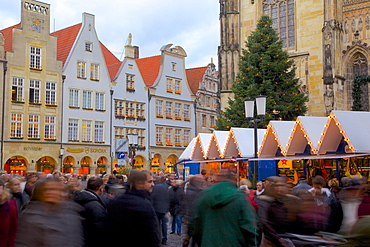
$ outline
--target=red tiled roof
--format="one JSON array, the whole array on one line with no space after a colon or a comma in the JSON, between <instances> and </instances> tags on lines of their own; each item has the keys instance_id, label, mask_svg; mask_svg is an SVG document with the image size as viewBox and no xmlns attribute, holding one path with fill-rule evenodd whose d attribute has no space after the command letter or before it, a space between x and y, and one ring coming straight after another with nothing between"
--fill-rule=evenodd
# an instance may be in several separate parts
<instances>
[{"instance_id":1,"label":"red tiled roof","mask_svg":"<svg viewBox=\"0 0 370 247\"><path fill-rule=\"evenodd\" d=\"M160 68L161 55L156 55L158 56L149 57L135 60L145 83L147 87L152 87L158 75Z\"/></svg>"},{"instance_id":2,"label":"red tiled roof","mask_svg":"<svg viewBox=\"0 0 370 247\"><path fill-rule=\"evenodd\" d=\"M12 32L13 28L21 28L21 23L14 25L10 27L6 28L2 30L0 30L1 33L3 33L3 36L5 40L4 49L6 51L12 51Z\"/></svg>"},{"instance_id":3,"label":"red tiled roof","mask_svg":"<svg viewBox=\"0 0 370 247\"><path fill-rule=\"evenodd\" d=\"M203 81L203 77L208 67L206 65L205 67L201 67L197 68L186 69L186 74L189 86L194 95L196 94L199 88L200 83Z\"/></svg>"},{"instance_id":4,"label":"red tiled roof","mask_svg":"<svg viewBox=\"0 0 370 247\"><path fill-rule=\"evenodd\" d=\"M107 66L110 77L112 81L114 80L117 73L122 63L105 45L100 42L100 44L105 61Z\"/></svg>"},{"instance_id":5,"label":"red tiled roof","mask_svg":"<svg viewBox=\"0 0 370 247\"><path fill-rule=\"evenodd\" d=\"M64 66L66 61L79 32L81 28L82 24L83 23L79 23L79 24L74 25L60 30L50 34L56 36L57 36L57 59L62 61Z\"/></svg>"}]
</instances>

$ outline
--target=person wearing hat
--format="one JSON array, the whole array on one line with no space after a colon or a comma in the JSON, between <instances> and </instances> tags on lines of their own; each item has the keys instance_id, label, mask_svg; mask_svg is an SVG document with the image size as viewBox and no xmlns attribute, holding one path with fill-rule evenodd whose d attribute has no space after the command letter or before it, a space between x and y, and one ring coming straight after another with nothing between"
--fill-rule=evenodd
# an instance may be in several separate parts
<instances>
[{"instance_id":1,"label":"person wearing hat","mask_svg":"<svg viewBox=\"0 0 370 247\"><path fill-rule=\"evenodd\" d=\"M293 194L299 197L303 196L301 195L307 193L308 189L309 190L313 188L308 184L306 180L306 176L305 175L301 175L299 178L299 180L298 184L294 187L293 188Z\"/></svg>"}]
</instances>

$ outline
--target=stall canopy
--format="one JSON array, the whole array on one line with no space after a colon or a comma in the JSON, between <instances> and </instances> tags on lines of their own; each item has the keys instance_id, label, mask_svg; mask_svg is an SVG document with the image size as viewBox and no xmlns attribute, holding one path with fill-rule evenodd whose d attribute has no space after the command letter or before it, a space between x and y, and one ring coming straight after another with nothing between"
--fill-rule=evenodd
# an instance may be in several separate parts
<instances>
[{"instance_id":1,"label":"stall canopy","mask_svg":"<svg viewBox=\"0 0 370 247\"><path fill-rule=\"evenodd\" d=\"M368 130L370 122L370 112L350 111L333 111L329 116L323 132L322 132L318 147L318 154L324 154L330 152L336 152L338 148L343 140L345 144L344 151L347 153L370 153L370 133Z\"/></svg>"},{"instance_id":2,"label":"stall canopy","mask_svg":"<svg viewBox=\"0 0 370 247\"><path fill-rule=\"evenodd\" d=\"M223 157L243 157L247 158L250 157L254 157L254 128L240 128L232 127L229 134L227 144L224 149ZM257 141L259 147L265 134L266 129L257 129Z\"/></svg>"},{"instance_id":3,"label":"stall canopy","mask_svg":"<svg viewBox=\"0 0 370 247\"><path fill-rule=\"evenodd\" d=\"M308 144L311 152L315 153L318 148L318 144L321 137L321 133L323 132L325 124L327 123L328 117L317 117L301 116L297 118L295 123L288 142L286 146L287 150L286 155L290 155L301 154L305 153Z\"/></svg>"},{"instance_id":4,"label":"stall canopy","mask_svg":"<svg viewBox=\"0 0 370 247\"><path fill-rule=\"evenodd\" d=\"M284 155L287 153L286 148L293 128L296 121L270 121L262 141L259 151L259 157L273 157L280 154L279 152Z\"/></svg>"},{"instance_id":5,"label":"stall canopy","mask_svg":"<svg viewBox=\"0 0 370 247\"><path fill-rule=\"evenodd\" d=\"M220 158L222 157L222 153L225 147L228 140L229 132L230 131L214 131L211 138L208 151L205 158L210 159L215 159Z\"/></svg>"},{"instance_id":6,"label":"stall canopy","mask_svg":"<svg viewBox=\"0 0 370 247\"><path fill-rule=\"evenodd\" d=\"M199 134L198 136L194 137L183 152L179 158L179 160L203 160L203 153L202 149Z\"/></svg>"},{"instance_id":7,"label":"stall canopy","mask_svg":"<svg viewBox=\"0 0 370 247\"><path fill-rule=\"evenodd\" d=\"M200 143L202 150L202 155L203 159L206 159L210 145L210 142L212 137L212 133L199 133L198 135Z\"/></svg>"}]
</instances>

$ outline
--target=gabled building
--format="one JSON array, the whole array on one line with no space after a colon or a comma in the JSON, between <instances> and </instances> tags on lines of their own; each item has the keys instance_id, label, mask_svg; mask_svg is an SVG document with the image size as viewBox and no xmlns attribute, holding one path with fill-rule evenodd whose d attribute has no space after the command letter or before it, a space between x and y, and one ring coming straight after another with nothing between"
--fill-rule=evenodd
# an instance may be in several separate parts
<instances>
[{"instance_id":1,"label":"gabled building","mask_svg":"<svg viewBox=\"0 0 370 247\"><path fill-rule=\"evenodd\" d=\"M113 71L115 67L119 66L118 71L114 77L112 89L113 91L114 108L113 125L115 142L113 143L115 152L117 155L118 153L128 151L121 148L127 145L119 144L128 140L128 134L138 134L138 144L132 155L134 159L131 162L135 169L149 168L148 160L150 159L148 151L148 122L147 115L148 91L142 77L138 66L136 62L138 58L138 47L131 44L133 35L129 34L129 42L125 47L125 57L123 61L118 63L117 59L115 63L111 62L108 66ZM118 164L118 159L114 163L114 165Z\"/></svg>"},{"instance_id":2,"label":"gabled building","mask_svg":"<svg viewBox=\"0 0 370 247\"><path fill-rule=\"evenodd\" d=\"M195 125L196 119L195 115L194 96L190 88L186 77L185 64L185 58L187 55L184 49L179 46L172 47L172 43L164 46L160 49L161 55L135 60L148 90L148 129L146 135L149 138L148 143L148 151L150 154L152 170L160 169L169 172L173 171L174 164L178 161L178 158L195 135Z\"/></svg>"},{"instance_id":3,"label":"gabled building","mask_svg":"<svg viewBox=\"0 0 370 247\"><path fill-rule=\"evenodd\" d=\"M50 34L50 5L34 0L21 1L21 22L16 25L0 30L5 41L4 46L5 54L0 59L7 59L7 67L6 76L2 81L2 122L1 168L10 173L24 174L26 172L40 172L49 173L59 169L61 164L60 157L61 130L57 127L61 125L62 63L57 60L56 52L57 46L57 38ZM0 46L2 41L0 36ZM0 56L2 54L0 47Z\"/></svg>"},{"instance_id":4,"label":"gabled building","mask_svg":"<svg viewBox=\"0 0 370 247\"><path fill-rule=\"evenodd\" d=\"M196 104L195 106L196 116L196 133L211 133L215 125L217 118L220 113L219 85L217 71L212 61L208 66L196 68L186 69L186 73L188 82L193 94L197 96L195 100Z\"/></svg>"},{"instance_id":5,"label":"gabled building","mask_svg":"<svg viewBox=\"0 0 370 247\"><path fill-rule=\"evenodd\" d=\"M93 174L111 170L111 115L110 74L105 61L104 52L105 47L99 41L95 28L95 18L93 14L83 13L83 18L82 23L57 31L52 34L58 38L57 58L63 62L63 74L65 78L63 86L63 119L61 128L62 134L62 147L64 151L63 158L63 171L84 174Z\"/></svg>"}]
</instances>

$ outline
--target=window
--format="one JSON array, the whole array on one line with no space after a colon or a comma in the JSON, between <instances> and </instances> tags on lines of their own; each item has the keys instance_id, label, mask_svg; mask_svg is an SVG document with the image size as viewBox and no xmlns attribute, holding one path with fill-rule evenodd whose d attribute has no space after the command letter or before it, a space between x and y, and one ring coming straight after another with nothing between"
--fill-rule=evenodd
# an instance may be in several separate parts
<instances>
[{"instance_id":1,"label":"window","mask_svg":"<svg viewBox=\"0 0 370 247\"><path fill-rule=\"evenodd\" d=\"M69 92L69 106L72 107L79 107L79 90L77 89L70 89Z\"/></svg>"},{"instance_id":2,"label":"window","mask_svg":"<svg viewBox=\"0 0 370 247\"><path fill-rule=\"evenodd\" d=\"M100 65L98 64L92 63L90 66L90 79L95 81L99 81L100 77Z\"/></svg>"},{"instance_id":3,"label":"window","mask_svg":"<svg viewBox=\"0 0 370 247\"><path fill-rule=\"evenodd\" d=\"M176 71L177 67L177 64L173 62L171 63L172 65L172 71Z\"/></svg>"},{"instance_id":4,"label":"window","mask_svg":"<svg viewBox=\"0 0 370 247\"><path fill-rule=\"evenodd\" d=\"M95 128L94 141L97 142L104 142L104 122L100 121L96 121L95 124Z\"/></svg>"},{"instance_id":5,"label":"window","mask_svg":"<svg viewBox=\"0 0 370 247\"><path fill-rule=\"evenodd\" d=\"M89 42L85 42L85 51L92 52L93 50L93 43Z\"/></svg>"},{"instance_id":6,"label":"window","mask_svg":"<svg viewBox=\"0 0 370 247\"><path fill-rule=\"evenodd\" d=\"M56 105L56 83L50 82L46 82L46 96L45 103L49 105Z\"/></svg>"},{"instance_id":7,"label":"window","mask_svg":"<svg viewBox=\"0 0 370 247\"><path fill-rule=\"evenodd\" d=\"M12 84L12 101L18 101L22 102L24 101L23 96L23 89L24 79L22 78L13 77Z\"/></svg>"},{"instance_id":8,"label":"window","mask_svg":"<svg viewBox=\"0 0 370 247\"><path fill-rule=\"evenodd\" d=\"M172 128L166 128L166 144L167 146L171 146L173 145L172 142Z\"/></svg>"},{"instance_id":9,"label":"window","mask_svg":"<svg viewBox=\"0 0 370 247\"><path fill-rule=\"evenodd\" d=\"M184 130L184 146L187 146L189 144L190 138L190 130Z\"/></svg>"},{"instance_id":10,"label":"window","mask_svg":"<svg viewBox=\"0 0 370 247\"><path fill-rule=\"evenodd\" d=\"M280 39L283 44L283 48L290 47L295 47L295 27L294 20L295 16L294 9L294 0L264 0L263 5L263 11L265 15L269 15L272 19L272 27L279 33Z\"/></svg>"},{"instance_id":11,"label":"window","mask_svg":"<svg viewBox=\"0 0 370 247\"><path fill-rule=\"evenodd\" d=\"M68 128L68 140L71 141L78 141L78 119L69 119Z\"/></svg>"},{"instance_id":12,"label":"window","mask_svg":"<svg viewBox=\"0 0 370 247\"><path fill-rule=\"evenodd\" d=\"M124 102L120 100L115 100L115 116L118 117L116 116L120 117L118 116L123 117L124 115Z\"/></svg>"},{"instance_id":13,"label":"window","mask_svg":"<svg viewBox=\"0 0 370 247\"><path fill-rule=\"evenodd\" d=\"M32 103L40 103L40 81L36 80L30 80L29 98L29 102Z\"/></svg>"},{"instance_id":14,"label":"window","mask_svg":"<svg viewBox=\"0 0 370 247\"><path fill-rule=\"evenodd\" d=\"M218 100L216 99L212 100L215 101L213 103L213 107L216 108L218 108Z\"/></svg>"},{"instance_id":15,"label":"window","mask_svg":"<svg viewBox=\"0 0 370 247\"><path fill-rule=\"evenodd\" d=\"M215 123L215 117L214 116L210 116L210 127L213 128Z\"/></svg>"},{"instance_id":16,"label":"window","mask_svg":"<svg viewBox=\"0 0 370 247\"><path fill-rule=\"evenodd\" d=\"M86 63L82 61L78 61L77 64L77 78L86 79Z\"/></svg>"},{"instance_id":17,"label":"window","mask_svg":"<svg viewBox=\"0 0 370 247\"><path fill-rule=\"evenodd\" d=\"M179 80L175 80L175 93L177 94L181 94L181 81Z\"/></svg>"},{"instance_id":18,"label":"window","mask_svg":"<svg viewBox=\"0 0 370 247\"><path fill-rule=\"evenodd\" d=\"M201 119L202 123L202 126L205 127L206 127L206 116L207 115L203 114Z\"/></svg>"},{"instance_id":19,"label":"window","mask_svg":"<svg viewBox=\"0 0 370 247\"><path fill-rule=\"evenodd\" d=\"M162 110L163 101L161 100L157 100L156 103L156 117L163 118L163 108Z\"/></svg>"},{"instance_id":20,"label":"window","mask_svg":"<svg viewBox=\"0 0 370 247\"><path fill-rule=\"evenodd\" d=\"M163 127L156 127L156 145L163 145Z\"/></svg>"},{"instance_id":21,"label":"window","mask_svg":"<svg viewBox=\"0 0 370 247\"><path fill-rule=\"evenodd\" d=\"M81 140L85 142L89 142L92 141L91 137L91 133L92 121L90 120L82 120L82 136Z\"/></svg>"},{"instance_id":22,"label":"window","mask_svg":"<svg viewBox=\"0 0 370 247\"><path fill-rule=\"evenodd\" d=\"M167 78L166 81L166 90L168 93L172 93L173 92L172 83L172 79L171 78Z\"/></svg>"},{"instance_id":23,"label":"window","mask_svg":"<svg viewBox=\"0 0 370 247\"><path fill-rule=\"evenodd\" d=\"M175 141L175 146L181 146L181 129L175 129L175 136L174 143Z\"/></svg>"},{"instance_id":24,"label":"window","mask_svg":"<svg viewBox=\"0 0 370 247\"><path fill-rule=\"evenodd\" d=\"M175 119L179 120L183 119L181 117L181 103L175 103L175 110L174 114L175 112L174 116L175 114Z\"/></svg>"},{"instance_id":25,"label":"window","mask_svg":"<svg viewBox=\"0 0 370 247\"><path fill-rule=\"evenodd\" d=\"M30 49L30 68L37 69L41 69L41 48L31 46Z\"/></svg>"},{"instance_id":26,"label":"window","mask_svg":"<svg viewBox=\"0 0 370 247\"><path fill-rule=\"evenodd\" d=\"M39 133L39 127L40 123L39 119L39 115L30 114L28 120L28 133L27 137L30 138L40 138Z\"/></svg>"},{"instance_id":27,"label":"window","mask_svg":"<svg viewBox=\"0 0 370 247\"><path fill-rule=\"evenodd\" d=\"M186 121L190 121L190 105L186 104L184 106L184 120Z\"/></svg>"},{"instance_id":28,"label":"window","mask_svg":"<svg viewBox=\"0 0 370 247\"><path fill-rule=\"evenodd\" d=\"M130 74L126 74L126 90L129 91L135 91L135 76Z\"/></svg>"},{"instance_id":29,"label":"window","mask_svg":"<svg viewBox=\"0 0 370 247\"><path fill-rule=\"evenodd\" d=\"M83 91L83 109L92 109L92 92L90 91Z\"/></svg>"},{"instance_id":30,"label":"window","mask_svg":"<svg viewBox=\"0 0 370 247\"><path fill-rule=\"evenodd\" d=\"M23 118L23 114L19 113L12 113L11 116L11 124L10 133L10 137L17 138L21 138L23 137L22 130Z\"/></svg>"},{"instance_id":31,"label":"window","mask_svg":"<svg viewBox=\"0 0 370 247\"><path fill-rule=\"evenodd\" d=\"M105 110L104 105L104 95L105 97L104 93L99 93L97 92L95 96L95 109L98 110L102 111Z\"/></svg>"},{"instance_id":32,"label":"window","mask_svg":"<svg viewBox=\"0 0 370 247\"><path fill-rule=\"evenodd\" d=\"M209 107L210 105L210 98L211 97L207 96L206 95L205 102L206 107Z\"/></svg>"},{"instance_id":33,"label":"window","mask_svg":"<svg viewBox=\"0 0 370 247\"><path fill-rule=\"evenodd\" d=\"M172 119L172 102L168 102L167 100L166 105L166 118Z\"/></svg>"},{"instance_id":34,"label":"window","mask_svg":"<svg viewBox=\"0 0 370 247\"><path fill-rule=\"evenodd\" d=\"M45 139L56 139L55 127L56 123L56 117L54 116L45 116L44 136Z\"/></svg>"}]
</instances>

